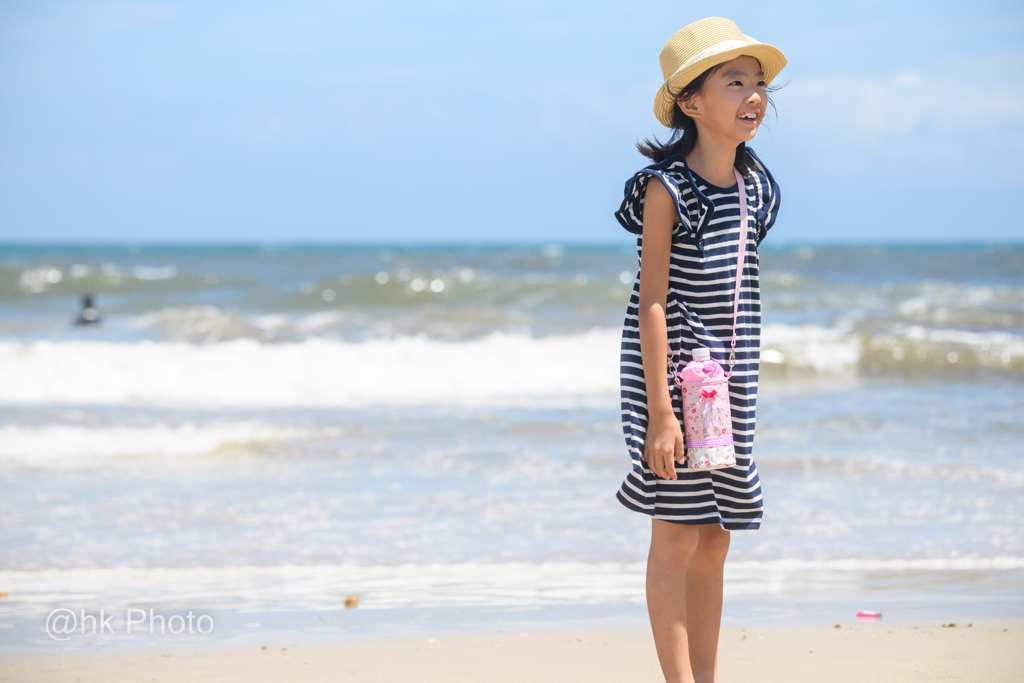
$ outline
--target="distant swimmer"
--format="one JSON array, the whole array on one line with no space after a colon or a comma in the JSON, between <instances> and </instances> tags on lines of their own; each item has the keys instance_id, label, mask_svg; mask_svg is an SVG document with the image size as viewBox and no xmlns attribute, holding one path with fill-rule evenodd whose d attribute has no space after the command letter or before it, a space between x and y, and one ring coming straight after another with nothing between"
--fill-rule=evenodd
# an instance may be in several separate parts
<instances>
[{"instance_id":1,"label":"distant swimmer","mask_svg":"<svg viewBox=\"0 0 1024 683\"><path fill-rule=\"evenodd\" d=\"M74 325L90 325L99 323L101 319L100 313L98 309L94 304L92 295L86 294L82 300L82 307L77 319L75 321Z\"/></svg>"}]
</instances>

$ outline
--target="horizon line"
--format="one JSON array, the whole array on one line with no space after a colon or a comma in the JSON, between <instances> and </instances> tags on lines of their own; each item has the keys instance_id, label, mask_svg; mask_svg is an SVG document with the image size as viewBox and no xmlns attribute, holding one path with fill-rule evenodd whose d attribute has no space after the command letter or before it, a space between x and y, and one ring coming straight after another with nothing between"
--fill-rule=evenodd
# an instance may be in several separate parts
<instances>
[{"instance_id":1,"label":"horizon line","mask_svg":"<svg viewBox=\"0 0 1024 683\"><path fill-rule=\"evenodd\" d=\"M254 248L329 247L401 248L410 247L473 247L578 246L633 247L633 240L581 240L575 239L498 241L494 240L408 240L386 241L348 240L193 240L149 240L145 241L129 240L0 240L0 249L15 247L127 247L144 248L191 247L250 247ZM1024 247L1024 239L962 240L874 240L853 241L831 240L777 240L766 241L759 248L763 249L801 247L900 247L904 246L957 247Z\"/></svg>"}]
</instances>

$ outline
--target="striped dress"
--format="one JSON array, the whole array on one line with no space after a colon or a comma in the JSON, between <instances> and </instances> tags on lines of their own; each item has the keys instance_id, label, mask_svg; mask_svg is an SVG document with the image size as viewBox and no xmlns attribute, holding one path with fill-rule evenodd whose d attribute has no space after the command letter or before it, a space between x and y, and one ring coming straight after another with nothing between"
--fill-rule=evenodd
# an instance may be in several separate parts
<instances>
[{"instance_id":1,"label":"striped dress","mask_svg":"<svg viewBox=\"0 0 1024 683\"><path fill-rule=\"evenodd\" d=\"M633 465L616 496L625 507L666 521L688 524L719 524L726 530L759 529L763 509L760 482L752 454L759 366L760 320L757 246L774 222L779 204L779 190L771 174L748 147L751 169L745 182L749 229L737 324L736 363L729 387L737 465L731 468L697 472L676 464L677 481L657 477L642 458L648 419L638 320L640 276L638 272L625 316L621 346L620 374L623 432ZM615 215L622 226L637 236L638 259L642 251L643 202L648 182L654 177L664 184L675 201L679 220L673 231L666 316L670 350L681 365L690 361L693 347L710 347L712 358L727 368L732 332L732 307L738 251L739 221L738 187L724 188L713 186L692 172L681 155L675 155L641 170L626 182L624 200ZM666 373L674 411L682 424L681 391Z\"/></svg>"}]
</instances>

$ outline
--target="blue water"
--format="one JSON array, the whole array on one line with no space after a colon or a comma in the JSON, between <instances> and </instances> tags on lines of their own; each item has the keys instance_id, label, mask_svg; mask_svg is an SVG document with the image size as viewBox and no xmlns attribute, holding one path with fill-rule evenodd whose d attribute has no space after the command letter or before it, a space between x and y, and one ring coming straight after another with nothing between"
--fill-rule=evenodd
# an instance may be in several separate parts
<instances>
[{"instance_id":1,"label":"blue water","mask_svg":"<svg viewBox=\"0 0 1024 683\"><path fill-rule=\"evenodd\" d=\"M247 613L280 614L335 608L352 591L369 610L542 610L538 614L599 603L631 620L641 608L649 520L620 507L613 495L630 465L618 422L617 336L637 262L631 248L537 245L512 247L237 248L7 247L0 249L0 508L0 590L7 591L0 626L29 643L49 609L66 604L87 609L133 605L215 609L241 635ZM762 252L763 362L755 453L766 501L762 529L733 534L727 595L754 610L761 595L775 619L804 613L792 606L808 600L827 612L840 595L877 595L907 613L935 604L936 590L1020 614L1024 538L1024 249L962 248L797 248ZM98 326L71 326L83 294L93 294L103 320Z\"/></svg>"}]
</instances>

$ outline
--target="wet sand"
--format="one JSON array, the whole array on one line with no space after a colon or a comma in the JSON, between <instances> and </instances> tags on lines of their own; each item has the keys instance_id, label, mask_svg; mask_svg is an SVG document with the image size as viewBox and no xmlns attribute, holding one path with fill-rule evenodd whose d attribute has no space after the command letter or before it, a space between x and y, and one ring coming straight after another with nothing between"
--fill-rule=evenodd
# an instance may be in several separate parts
<instances>
[{"instance_id":1,"label":"wet sand","mask_svg":"<svg viewBox=\"0 0 1024 683\"><path fill-rule=\"evenodd\" d=\"M277 642L248 646L150 649L98 654L61 654L58 645L51 654L9 657L0 663L0 681L64 682L155 681L292 682L353 681L442 683L584 681L591 682L662 681L652 639L646 628L586 629L370 640ZM935 623L859 623L823 626L723 628L719 657L721 683L757 681L767 683L960 680L993 683L1020 680L1024 666L1024 624L1024 620L960 623L951 628Z\"/></svg>"}]
</instances>

